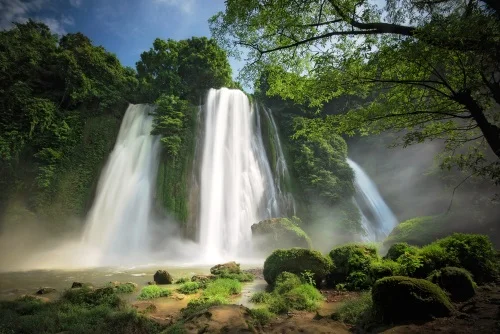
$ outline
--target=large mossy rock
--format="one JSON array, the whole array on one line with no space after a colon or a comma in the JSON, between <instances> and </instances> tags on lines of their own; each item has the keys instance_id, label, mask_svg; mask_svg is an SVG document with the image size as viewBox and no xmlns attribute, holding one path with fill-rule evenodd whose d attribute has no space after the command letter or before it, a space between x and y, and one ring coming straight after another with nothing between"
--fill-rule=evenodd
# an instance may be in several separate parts
<instances>
[{"instance_id":1,"label":"large mossy rock","mask_svg":"<svg viewBox=\"0 0 500 334\"><path fill-rule=\"evenodd\" d=\"M434 273L427 278L428 280L436 284L449 293L452 300L456 302L466 301L475 295L475 287L476 285L468 271L462 268L452 267L446 267L434 272Z\"/></svg>"},{"instance_id":2,"label":"large mossy rock","mask_svg":"<svg viewBox=\"0 0 500 334\"><path fill-rule=\"evenodd\" d=\"M220 264L216 265L210 269L211 274L214 275L235 274L239 274L241 273L240 264L237 263L233 261L228 263Z\"/></svg>"},{"instance_id":3,"label":"large mossy rock","mask_svg":"<svg viewBox=\"0 0 500 334\"><path fill-rule=\"evenodd\" d=\"M255 249L259 252L268 254L270 252L276 249L283 249L295 247L312 249L312 243L309 237L299 226L296 222L286 218L271 218L260 222L251 226L252 233Z\"/></svg>"},{"instance_id":4,"label":"large mossy rock","mask_svg":"<svg viewBox=\"0 0 500 334\"><path fill-rule=\"evenodd\" d=\"M264 278L269 285L274 285L275 281L279 274L286 271L294 274L299 275L306 271L313 273L315 282L319 286L333 266L331 259L327 258L317 251L301 248L294 248L290 249L280 249L276 250L265 260L263 272Z\"/></svg>"},{"instance_id":5,"label":"large mossy rock","mask_svg":"<svg viewBox=\"0 0 500 334\"><path fill-rule=\"evenodd\" d=\"M388 248L392 245L398 243L406 243L417 246L423 246L447 235L450 229L448 224L450 219L446 216L426 216L413 218L402 222L394 228L387 238L383 242L384 246Z\"/></svg>"},{"instance_id":6,"label":"large mossy rock","mask_svg":"<svg viewBox=\"0 0 500 334\"><path fill-rule=\"evenodd\" d=\"M376 248L366 245L351 244L337 247L330 251L329 256L335 265L327 277L327 281L328 285L333 287L337 284L346 284L346 287L351 290L359 290L368 288L371 283L369 274L371 267L371 263L379 260Z\"/></svg>"},{"instance_id":7,"label":"large mossy rock","mask_svg":"<svg viewBox=\"0 0 500 334\"><path fill-rule=\"evenodd\" d=\"M158 270L154 275L154 282L157 284L172 284L173 280L172 276L166 271L164 270Z\"/></svg>"},{"instance_id":8,"label":"large mossy rock","mask_svg":"<svg viewBox=\"0 0 500 334\"><path fill-rule=\"evenodd\" d=\"M393 276L384 278L376 281L372 289L372 297L375 310L378 315L387 323L393 322L425 320L435 317L445 317L450 315L453 311L453 306L444 291L438 286L427 280L411 278L403 276Z\"/></svg>"}]
</instances>

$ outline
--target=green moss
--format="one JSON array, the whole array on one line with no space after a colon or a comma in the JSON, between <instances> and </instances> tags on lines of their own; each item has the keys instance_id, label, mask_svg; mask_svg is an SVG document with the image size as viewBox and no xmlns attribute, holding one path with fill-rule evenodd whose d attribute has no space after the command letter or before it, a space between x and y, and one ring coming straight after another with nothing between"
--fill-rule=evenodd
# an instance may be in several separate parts
<instances>
[{"instance_id":1,"label":"green moss","mask_svg":"<svg viewBox=\"0 0 500 334\"><path fill-rule=\"evenodd\" d=\"M299 248L294 248L286 250L282 249L276 250L265 260L263 273L266 282L273 286L279 274L285 271L299 275L305 271L313 272L315 281L318 287L329 272L330 272L333 265L330 259L323 256L320 252L312 250Z\"/></svg>"},{"instance_id":2,"label":"green moss","mask_svg":"<svg viewBox=\"0 0 500 334\"><path fill-rule=\"evenodd\" d=\"M450 217L448 216L442 215L440 216L432 216L418 217L404 221L397 225L385 240L384 245L389 246L396 243L404 242L413 245L420 246L431 243L437 239L446 235L448 230L447 227Z\"/></svg>"},{"instance_id":3,"label":"green moss","mask_svg":"<svg viewBox=\"0 0 500 334\"><path fill-rule=\"evenodd\" d=\"M386 277L393 276L397 275L400 271L400 265L396 262L392 260L380 260L378 261L374 261L370 263L370 275L373 282L379 279Z\"/></svg>"},{"instance_id":4,"label":"green moss","mask_svg":"<svg viewBox=\"0 0 500 334\"><path fill-rule=\"evenodd\" d=\"M390 247L385 257L384 258L396 261L400 256L406 253L417 254L419 249L417 248L419 247L412 246L405 242L400 242L392 245Z\"/></svg>"},{"instance_id":5,"label":"green moss","mask_svg":"<svg viewBox=\"0 0 500 334\"><path fill-rule=\"evenodd\" d=\"M438 317L449 316L453 310L453 306L443 290L436 285L426 280L406 277L402 276L385 277L377 281L374 285L372 291L372 296L375 312L386 322L391 322L419 320L425 320L434 317Z\"/></svg>"},{"instance_id":6,"label":"green moss","mask_svg":"<svg viewBox=\"0 0 500 334\"><path fill-rule=\"evenodd\" d=\"M379 260L376 248L370 246L359 244L351 244L338 247L330 251L329 256L335 265L328 275L327 280L328 285L333 287L338 284L346 284L346 288L351 289L363 289L370 286L370 277L364 273L369 273L371 263Z\"/></svg>"},{"instance_id":7,"label":"green moss","mask_svg":"<svg viewBox=\"0 0 500 334\"><path fill-rule=\"evenodd\" d=\"M155 285L150 285L143 288L142 289L138 297L137 298L141 300L153 299L163 297L167 297L171 295L172 291L169 289Z\"/></svg>"},{"instance_id":8,"label":"green moss","mask_svg":"<svg viewBox=\"0 0 500 334\"><path fill-rule=\"evenodd\" d=\"M475 289L476 285L468 271L462 268L450 267L446 267L432 273L427 279L436 284L449 293L453 301L461 302L469 299L475 295Z\"/></svg>"}]
</instances>

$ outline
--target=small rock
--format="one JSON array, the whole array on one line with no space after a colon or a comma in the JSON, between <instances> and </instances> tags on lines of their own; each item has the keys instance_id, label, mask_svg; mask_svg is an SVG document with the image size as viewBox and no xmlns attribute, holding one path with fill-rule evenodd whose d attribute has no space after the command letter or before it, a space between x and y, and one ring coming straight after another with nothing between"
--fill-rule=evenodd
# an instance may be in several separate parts
<instances>
[{"instance_id":1,"label":"small rock","mask_svg":"<svg viewBox=\"0 0 500 334\"><path fill-rule=\"evenodd\" d=\"M191 281L200 283L205 284L216 279L217 278L215 275L211 275L196 275L192 276Z\"/></svg>"},{"instance_id":2,"label":"small rock","mask_svg":"<svg viewBox=\"0 0 500 334\"><path fill-rule=\"evenodd\" d=\"M166 271L164 270L158 270L154 275L154 280L156 283L157 284L172 284L173 280L172 276Z\"/></svg>"},{"instance_id":3,"label":"small rock","mask_svg":"<svg viewBox=\"0 0 500 334\"><path fill-rule=\"evenodd\" d=\"M152 281L148 281L147 284L150 285L156 285L156 282Z\"/></svg>"},{"instance_id":4,"label":"small rock","mask_svg":"<svg viewBox=\"0 0 500 334\"><path fill-rule=\"evenodd\" d=\"M233 274L237 274L241 273L240 266L241 265L233 261L232 262L228 262L223 264L219 264L215 266L210 269L211 274L216 275L220 275L224 273Z\"/></svg>"},{"instance_id":5,"label":"small rock","mask_svg":"<svg viewBox=\"0 0 500 334\"><path fill-rule=\"evenodd\" d=\"M81 282L73 282L71 287L72 289L75 288L81 288L85 285Z\"/></svg>"},{"instance_id":6,"label":"small rock","mask_svg":"<svg viewBox=\"0 0 500 334\"><path fill-rule=\"evenodd\" d=\"M42 295L52 293L56 291L56 289L49 287L42 287L44 288L40 288L36 293L38 295Z\"/></svg>"},{"instance_id":7,"label":"small rock","mask_svg":"<svg viewBox=\"0 0 500 334\"><path fill-rule=\"evenodd\" d=\"M175 294L174 298L177 300L181 300L185 299L186 295L182 294Z\"/></svg>"}]
</instances>

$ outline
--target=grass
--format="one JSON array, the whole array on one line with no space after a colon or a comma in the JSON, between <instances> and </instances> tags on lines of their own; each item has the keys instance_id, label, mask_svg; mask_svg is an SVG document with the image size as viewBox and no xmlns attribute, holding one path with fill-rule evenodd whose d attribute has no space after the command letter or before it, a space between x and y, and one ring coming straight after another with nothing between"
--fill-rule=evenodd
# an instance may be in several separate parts
<instances>
[{"instance_id":1,"label":"grass","mask_svg":"<svg viewBox=\"0 0 500 334\"><path fill-rule=\"evenodd\" d=\"M197 293L200 288L200 284L197 282L187 282L183 284L177 289L180 293L187 294L192 294Z\"/></svg>"},{"instance_id":2,"label":"grass","mask_svg":"<svg viewBox=\"0 0 500 334\"><path fill-rule=\"evenodd\" d=\"M114 288L114 289L117 293L126 294L134 292L136 290L136 286L132 283L122 283L116 284L110 283L106 286L110 287Z\"/></svg>"},{"instance_id":3,"label":"grass","mask_svg":"<svg viewBox=\"0 0 500 334\"><path fill-rule=\"evenodd\" d=\"M0 301L0 333L56 333L63 332L79 334L92 333L160 333L163 327L139 314L133 309L129 308L116 296L116 292L112 289L105 288L93 290L83 288L76 290L68 290L57 302L45 302L33 297L26 297L13 301Z\"/></svg>"},{"instance_id":4,"label":"grass","mask_svg":"<svg viewBox=\"0 0 500 334\"><path fill-rule=\"evenodd\" d=\"M181 284L186 283L191 281L190 278L184 277L182 278L181 278L176 281L175 280L175 284Z\"/></svg>"},{"instance_id":5,"label":"grass","mask_svg":"<svg viewBox=\"0 0 500 334\"><path fill-rule=\"evenodd\" d=\"M257 292L252 295L250 299L250 302L258 304L265 303L269 302L272 297L270 293L261 291L262 292Z\"/></svg>"},{"instance_id":6,"label":"grass","mask_svg":"<svg viewBox=\"0 0 500 334\"><path fill-rule=\"evenodd\" d=\"M182 310L183 317L189 317L194 314L201 312L212 306L219 305L228 304L231 296L236 295L241 293L241 283L237 280L225 278L221 278L209 283L199 298L191 300L188 304L188 306Z\"/></svg>"},{"instance_id":7,"label":"grass","mask_svg":"<svg viewBox=\"0 0 500 334\"><path fill-rule=\"evenodd\" d=\"M255 321L261 325L264 325L270 322L275 316L275 315L266 308L255 308L250 310L250 314Z\"/></svg>"},{"instance_id":8,"label":"grass","mask_svg":"<svg viewBox=\"0 0 500 334\"><path fill-rule=\"evenodd\" d=\"M343 322L347 324L358 324L365 320L372 313L373 304L370 292L364 292L358 298L347 301L342 304L339 308L332 316L333 319L339 321Z\"/></svg>"},{"instance_id":9,"label":"grass","mask_svg":"<svg viewBox=\"0 0 500 334\"><path fill-rule=\"evenodd\" d=\"M166 288L160 287L156 285L150 285L143 288L142 289L138 297L138 299L143 300L153 299L163 297L167 297L171 295L172 291Z\"/></svg>"}]
</instances>

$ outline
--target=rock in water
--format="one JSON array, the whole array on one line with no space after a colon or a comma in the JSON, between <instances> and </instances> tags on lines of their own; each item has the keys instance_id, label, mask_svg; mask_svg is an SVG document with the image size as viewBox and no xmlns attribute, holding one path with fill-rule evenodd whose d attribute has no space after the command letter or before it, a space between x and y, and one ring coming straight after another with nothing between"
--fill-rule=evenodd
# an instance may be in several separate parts
<instances>
[{"instance_id":1,"label":"rock in water","mask_svg":"<svg viewBox=\"0 0 500 334\"><path fill-rule=\"evenodd\" d=\"M47 287L42 287L44 288L40 288L36 293L38 295L42 295L51 293L56 292L56 290L55 288Z\"/></svg>"},{"instance_id":2,"label":"rock in water","mask_svg":"<svg viewBox=\"0 0 500 334\"><path fill-rule=\"evenodd\" d=\"M71 287L72 289L77 288L81 288L85 285L83 283L79 282L73 282Z\"/></svg>"},{"instance_id":3,"label":"rock in water","mask_svg":"<svg viewBox=\"0 0 500 334\"><path fill-rule=\"evenodd\" d=\"M231 262L226 263L222 264L219 264L215 266L210 269L211 274L215 275L230 274L237 274L241 273L240 264L237 263L233 261Z\"/></svg>"},{"instance_id":4,"label":"rock in water","mask_svg":"<svg viewBox=\"0 0 500 334\"><path fill-rule=\"evenodd\" d=\"M166 271L164 270L158 270L154 275L154 280L156 283L157 284L172 284L173 280L172 276Z\"/></svg>"}]
</instances>

